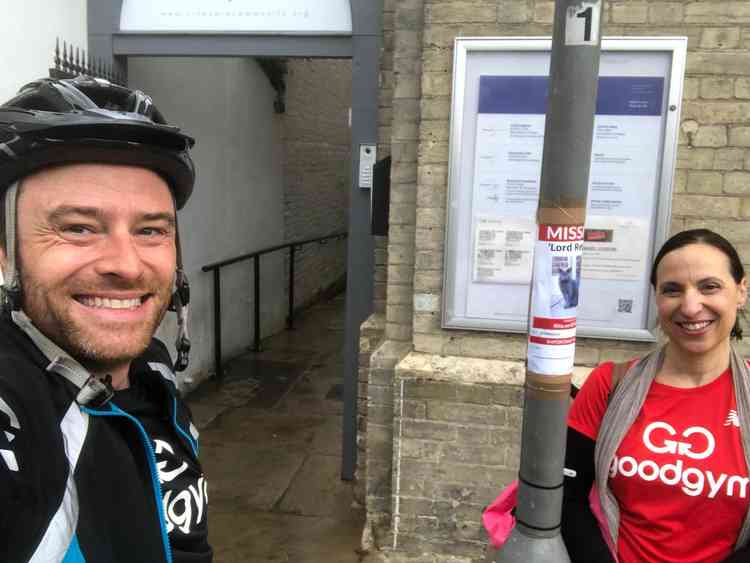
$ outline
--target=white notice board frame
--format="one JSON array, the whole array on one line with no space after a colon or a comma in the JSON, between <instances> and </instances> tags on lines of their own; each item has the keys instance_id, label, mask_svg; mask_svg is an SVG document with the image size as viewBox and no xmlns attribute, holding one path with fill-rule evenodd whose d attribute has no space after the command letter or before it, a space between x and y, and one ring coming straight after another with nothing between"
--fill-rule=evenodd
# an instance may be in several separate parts
<instances>
[{"instance_id":1,"label":"white notice board frame","mask_svg":"<svg viewBox=\"0 0 750 563\"><path fill-rule=\"evenodd\" d=\"M548 75L551 38L456 38L455 43L449 153L448 193L442 328L526 333L529 285L518 278L529 279L529 229L533 229L535 211L533 169L541 170L541 139L544 115L507 116L505 110L487 110L487 100L518 98L520 105L539 98L539 80ZM577 336L654 342L656 317L648 276L653 255L669 235L672 193L688 38L681 37L603 38L600 76L626 85L635 97L614 101L629 109L619 115L597 116L591 179L597 182L597 191L589 189L589 211L593 206L600 211L587 213L587 227L592 237L584 260ZM648 105L649 95L660 108L651 114L639 113L638 104ZM600 81L600 98L606 90L618 99L619 83L604 89ZM656 84L656 93L644 94L642 103L638 95ZM529 114L536 110L513 110Z\"/></svg>"}]
</instances>

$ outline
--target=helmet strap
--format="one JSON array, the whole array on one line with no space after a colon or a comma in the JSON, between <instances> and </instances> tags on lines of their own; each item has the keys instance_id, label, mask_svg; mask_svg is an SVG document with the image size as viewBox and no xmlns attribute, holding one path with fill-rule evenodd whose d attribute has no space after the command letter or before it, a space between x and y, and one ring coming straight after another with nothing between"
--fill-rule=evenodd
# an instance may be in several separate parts
<instances>
[{"instance_id":1,"label":"helmet strap","mask_svg":"<svg viewBox=\"0 0 750 563\"><path fill-rule=\"evenodd\" d=\"M16 255L17 250L16 223L18 192L19 182L14 182L6 192L4 211L5 216L6 266L3 276L2 294L3 308L8 311L19 311L21 307L21 290Z\"/></svg>"},{"instance_id":2,"label":"helmet strap","mask_svg":"<svg viewBox=\"0 0 750 563\"><path fill-rule=\"evenodd\" d=\"M175 214L176 271L175 280L175 287L170 305L170 310L175 311L177 315L178 329L175 345L177 353L177 358L174 368L175 372L183 371L187 368L189 360L189 353L191 345L188 326L189 316L190 291L187 277L184 271L182 256L178 222Z\"/></svg>"}]
</instances>

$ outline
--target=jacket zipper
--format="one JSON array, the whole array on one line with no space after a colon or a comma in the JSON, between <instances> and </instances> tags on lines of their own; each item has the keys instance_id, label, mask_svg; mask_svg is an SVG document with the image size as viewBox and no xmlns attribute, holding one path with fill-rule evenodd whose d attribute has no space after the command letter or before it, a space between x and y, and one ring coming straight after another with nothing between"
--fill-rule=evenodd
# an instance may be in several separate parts
<instances>
[{"instance_id":1,"label":"jacket zipper","mask_svg":"<svg viewBox=\"0 0 750 563\"><path fill-rule=\"evenodd\" d=\"M80 407L86 412L91 415L98 416L117 416L126 418L134 424L137 428L147 454L158 513L166 563L173 563L171 547L166 529L166 522L163 505L163 496L156 463L156 458L154 450L149 437L145 430L139 421L110 402L109 405L110 411L103 411L95 410L85 407Z\"/></svg>"}]
</instances>

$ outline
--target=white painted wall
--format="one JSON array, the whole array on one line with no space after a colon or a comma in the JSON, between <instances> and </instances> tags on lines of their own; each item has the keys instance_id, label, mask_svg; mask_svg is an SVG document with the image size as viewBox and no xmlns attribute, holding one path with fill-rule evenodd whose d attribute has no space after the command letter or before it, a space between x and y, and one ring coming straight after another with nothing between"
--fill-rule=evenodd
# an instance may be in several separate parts
<instances>
[{"instance_id":1,"label":"white painted wall","mask_svg":"<svg viewBox=\"0 0 750 563\"><path fill-rule=\"evenodd\" d=\"M287 62L286 87L286 111L284 115L285 177L285 229L287 240L301 240L347 230L351 171L351 133L348 123L348 109L352 104L351 83L352 73L350 60L292 59ZM321 293L346 275L347 240L342 240L324 245L310 244L295 256L295 300L300 307L315 300Z\"/></svg>"},{"instance_id":2,"label":"white painted wall","mask_svg":"<svg viewBox=\"0 0 750 563\"><path fill-rule=\"evenodd\" d=\"M19 87L31 81L48 75L50 67L54 67L53 61L56 37L82 49L87 49L87 21L86 0L31 0L15 1L7 0L1 3L2 13L0 20L0 103L5 102L15 95Z\"/></svg>"},{"instance_id":3,"label":"white painted wall","mask_svg":"<svg viewBox=\"0 0 750 563\"><path fill-rule=\"evenodd\" d=\"M213 275L199 271L203 265L265 247L282 243L284 239L282 143L281 122L273 110L274 90L254 60L241 58L129 58L129 86L148 92L169 122L179 126L197 140L193 155L197 170L197 181L193 196L179 217L185 264L191 287L191 362L186 375L197 383L213 368ZM252 268L249 261L222 269L222 350L225 358L241 353L252 341ZM261 258L261 334L265 336L283 329L286 303L284 261L282 253ZM174 314L169 314L159 334L170 345L174 339Z\"/></svg>"}]
</instances>

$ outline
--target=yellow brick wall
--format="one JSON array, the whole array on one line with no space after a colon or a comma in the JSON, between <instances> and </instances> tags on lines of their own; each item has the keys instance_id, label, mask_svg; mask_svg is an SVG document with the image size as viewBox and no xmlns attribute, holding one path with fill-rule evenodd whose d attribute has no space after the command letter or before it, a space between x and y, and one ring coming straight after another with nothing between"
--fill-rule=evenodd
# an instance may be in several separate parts
<instances>
[{"instance_id":1,"label":"yellow brick wall","mask_svg":"<svg viewBox=\"0 0 750 563\"><path fill-rule=\"evenodd\" d=\"M440 329L445 228L453 43L457 36L550 36L555 2L536 0L424 0L420 61L410 61L400 76L395 70L395 90L410 93L410 111L420 111L413 119L393 119L391 140L412 141L416 147L416 161L396 171L396 181L416 185L416 195L392 202L388 265L387 333L391 339L412 340L416 352L498 359L522 360L525 356L524 336ZM604 36L688 36L688 56L673 204L672 231L705 226L726 235L737 247L746 265L750 265L750 68L750 1L678 1L668 2L606 1L603 20ZM628 357L644 352L645 344L579 339L576 363L591 366L604 359ZM416 32L413 18L394 18L394 53L414 53ZM417 106L412 96L421 91Z\"/></svg>"}]
</instances>

